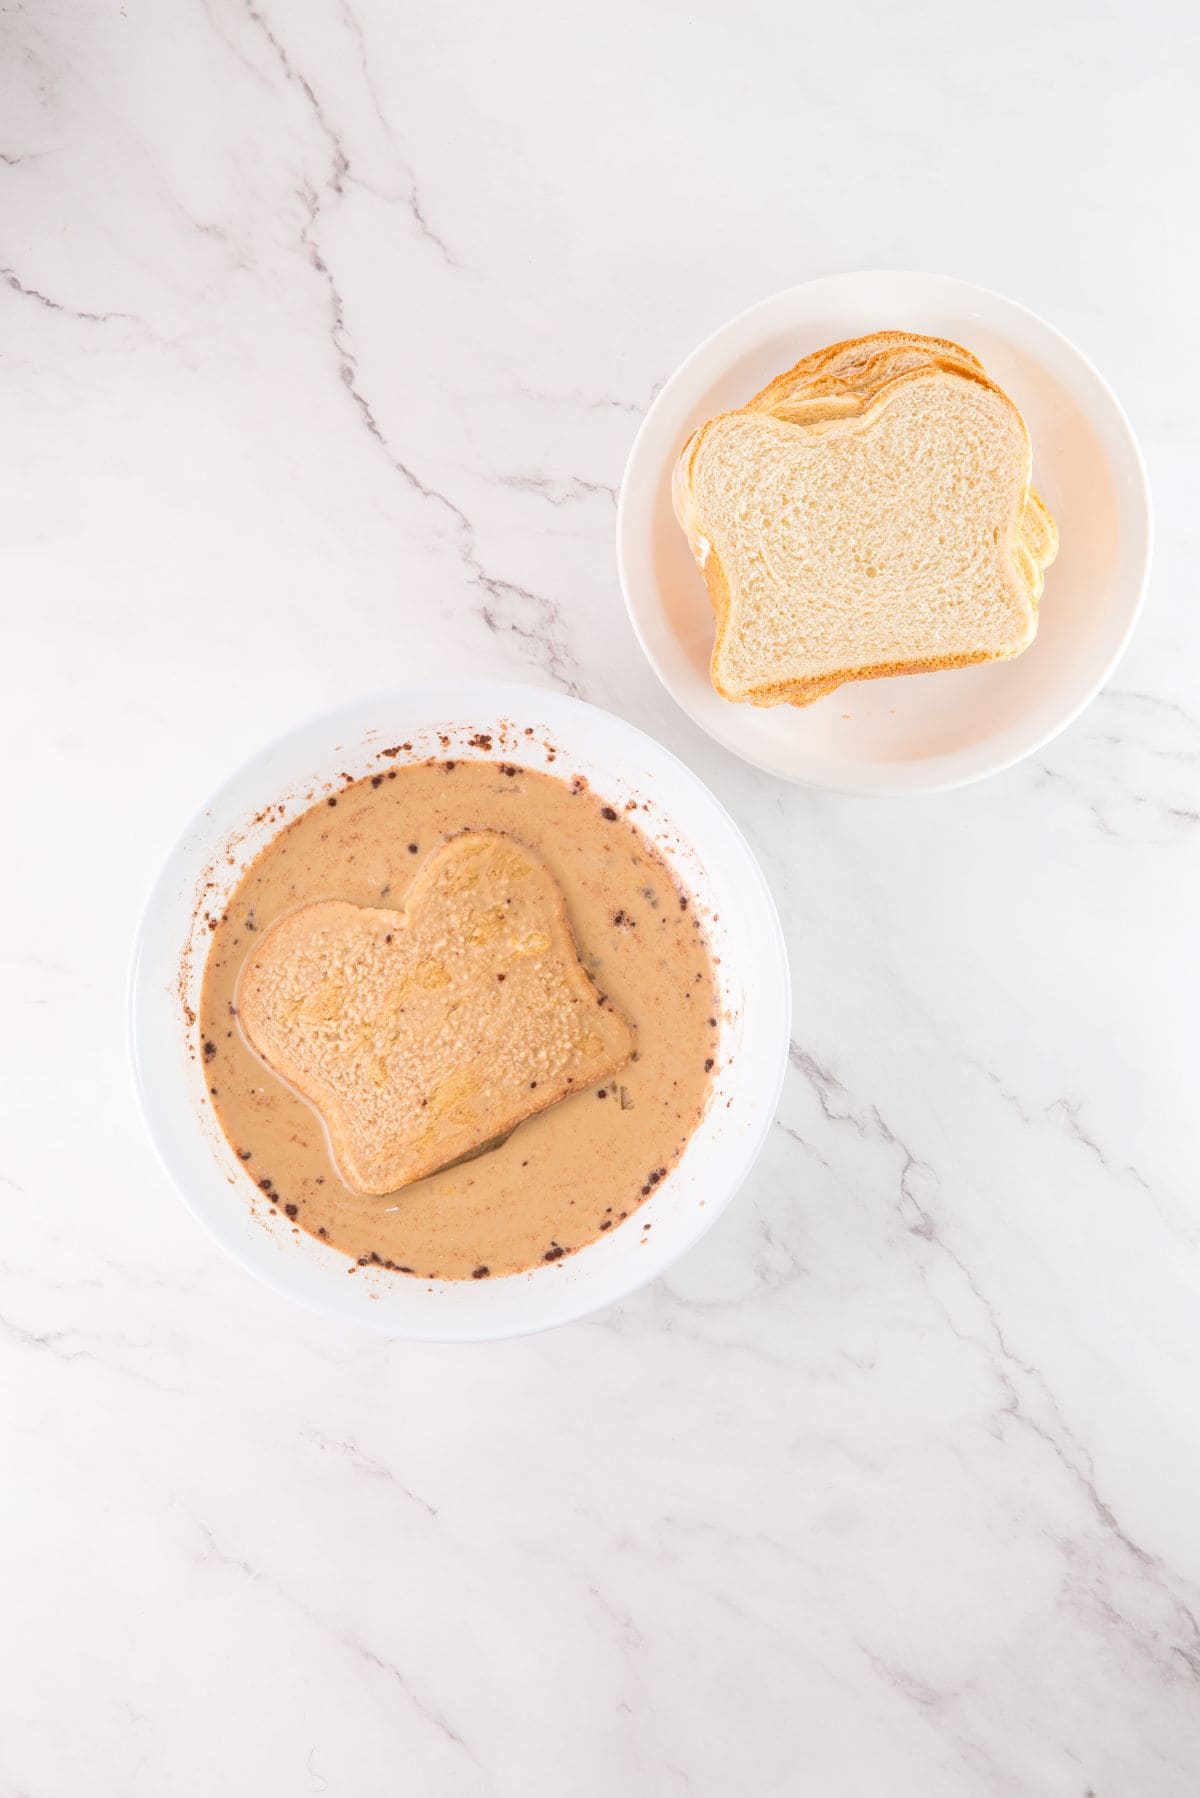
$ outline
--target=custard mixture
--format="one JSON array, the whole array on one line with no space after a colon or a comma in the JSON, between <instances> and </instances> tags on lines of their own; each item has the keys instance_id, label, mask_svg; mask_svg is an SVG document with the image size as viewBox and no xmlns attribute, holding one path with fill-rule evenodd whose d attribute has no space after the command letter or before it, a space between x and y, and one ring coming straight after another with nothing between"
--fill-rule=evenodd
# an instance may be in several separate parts
<instances>
[{"instance_id":1,"label":"custard mixture","mask_svg":"<svg viewBox=\"0 0 1200 1798\"><path fill-rule=\"evenodd\" d=\"M632 820L585 786L504 763L447 760L384 768L312 806L267 845L247 870L214 931L203 982L199 1030L210 1094L222 1128L269 1208L351 1257L351 1271L374 1264L423 1278L487 1278L560 1260L614 1227L640 1228L633 1216L680 1154L705 1107L717 1048L716 990L705 937L689 900ZM399 908L424 858L462 829L506 831L534 848L561 888L583 964L637 1033L634 1057L616 1075L529 1118L497 1146L380 1198L363 1196L341 1180L319 1114L255 1055L238 1026L237 979L259 934L299 907L321 899Z\"/></svg>"}]
</instances>

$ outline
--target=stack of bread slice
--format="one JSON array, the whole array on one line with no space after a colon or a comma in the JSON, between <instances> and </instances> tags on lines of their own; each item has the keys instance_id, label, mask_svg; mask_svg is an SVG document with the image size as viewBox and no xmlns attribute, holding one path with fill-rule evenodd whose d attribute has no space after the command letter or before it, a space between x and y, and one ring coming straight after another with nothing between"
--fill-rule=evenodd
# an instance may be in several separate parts
<instances>
[{"instance_id":1,"label":"stack of bread slice","mask_svg":"<svg viewBox=\"0 0 1200 1798\"><path fill-rule=\"evenodd\" d=\"M883 332L830 346L799 361L740 409L709 420L686 443L673 477L675 509L707 584L717 623L710 678L723 698L761 705L808 705L847 681L944 669L1016 656L1033 641L1045 570L1058 550L1056 525L1031 484L1032 450L1022 414L969 351L947 340L899 332Z\"/></svg>"}]
</instances>

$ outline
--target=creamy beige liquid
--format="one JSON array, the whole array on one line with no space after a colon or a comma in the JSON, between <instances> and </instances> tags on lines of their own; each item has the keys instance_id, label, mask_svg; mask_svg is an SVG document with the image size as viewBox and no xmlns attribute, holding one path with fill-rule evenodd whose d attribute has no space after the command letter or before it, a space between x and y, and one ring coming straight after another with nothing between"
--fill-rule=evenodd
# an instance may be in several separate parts
<instances>
[{"instance_id":1,"label":"creamy beige liquid","mask_svg":"<svg viewBox=\"0 0 1200 1798\"><path fill-rule=\"evenodd\" d=\"M706 1104L717 1037L714 978L704 935L689 901L635 825L579 783L492 762L445 761L384 770L313 806L270 842L245 873L213 935L203 983L199 1028L212 1101L223 1129L270 1207L351 1257L353 1266L380 1264L422 1277L485 1278L555 1261L629 1220L681 1153ZM525 1121L498 1147L382 1198L363 1197L340 1180L319 1115L250 1050L235 1016L237 981L245 958L267 928L302 904L329 899L399 907L421 861L445 838L467 827L506 830L533 846L561 887L582 959L597 984L636 1029L637 1056L612 1078Z\"/></svg>"}]
</instances>

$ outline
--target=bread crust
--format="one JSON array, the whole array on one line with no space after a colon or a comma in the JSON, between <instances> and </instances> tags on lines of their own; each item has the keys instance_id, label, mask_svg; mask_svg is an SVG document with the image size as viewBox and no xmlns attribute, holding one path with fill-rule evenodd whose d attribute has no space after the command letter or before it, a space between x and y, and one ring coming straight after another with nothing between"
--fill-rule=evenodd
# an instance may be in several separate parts
<instances>
[{"instance_id":1,"label":"bread crust","mask_svg":"<svg viewBox=\"0 0 1200 1798\"><path fill-rule=\"evenodd\" d=\"M730 703L807 706L849 682L942 671L1012 658L1024 651L1036 632L1037 605L1044 587L1044 572L1058 551L1058 532L1046 507L1027 479L1024 499L1016 517L1009 548L1033 608L1033 628L1024 641L1009 649L850 668L809 680L764 683L744 692L731 691L719 671L733 608L728 582L716 550L704 534L692 502L691 476L709 430L726 419L757 411L816 431L869 415L910 382L947 374L976 383L1000 397L1019 425L1032 463L1027 427L1013 400L988 376L977 356L950 340L896 332L883 332L841 341L802 359L763 388L743 407L717 415L695 431L684 446L672 476L673 506L705 581L716 624L709 679L717 692ZM889 375L897 357L908 350L925 354L925 360ZM873 386L872 371L885 377Z\"/></svg>"},{"instance_id":2,"label":"bread crust","mask_svg":"<svg viewBox=\"0 0 1200 1798\"><path fill-rule=\"evenodd\" d=\"M958 362L983 374L983 364L970 351L950 340L895 331L884 331L857 338L843 340L802 358L788 370L776 377L748 401L743 410L772 410L777 400L794 392L798 385L828 377L831 366L840 363L869 363L874 357L901 349L923 350L933 359L945 359Z\"/></svg>"}]
</instances>

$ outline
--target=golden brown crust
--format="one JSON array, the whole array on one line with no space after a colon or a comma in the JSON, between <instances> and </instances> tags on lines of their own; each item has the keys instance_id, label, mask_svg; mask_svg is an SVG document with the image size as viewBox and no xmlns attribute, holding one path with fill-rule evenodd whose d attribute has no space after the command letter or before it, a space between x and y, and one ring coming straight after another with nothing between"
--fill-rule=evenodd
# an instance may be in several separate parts
<instances>
[{"instance_id":1,"label":"golden brown crust","mask_svg":"<svg viewBox=\"0 0 1200 1798\"><path fill-rule=\"evenodd\" d=\"M829 417L849 416L874 394L904 375L931 370L941 370L984 385L991 385L983 371L970 364L947 357L924 356L918 361L912 360L912 352L888 353L872 358L867 373L860 379L837 375L823 376L778 398L770 407L752 408L787 422L810 423Z\"/></svg>"},{"instance_id":2,"label":"golden brown crust","mask_svg":"<svg viewBox=\"0 0 1200 1798\"><path fill-rule=\"evenodd\" d=\"M789 704L800 707L812 703L840 685L911 674L942 672L988 662L1012 659L1022 652L1023 646L1002 653L986 652L941 658L888 663L842 672L827 685L820 683L782 682L765 685L742 697L743 702L762 707ZM820 686L822 691L810 691L813 686Z\"/></svg>"},{"instance_id":3,"label":"golden brown crust","mask_svg":"<svg viewBox=\"0 0 1200 1798\"><path fill-rule=\"evenodd\" d=\"M777 400L788 397L801 385L826 378L829 366L850 357L859 362L860 370L876 356L900 349L925 350L932 359L945 358L983 374L983 365L971 352L950 340L896 331L884 331L841 341L800 359L788 370L776 377L748 401L744 410L772 410Z\"/></svg>"}]
</instances>

